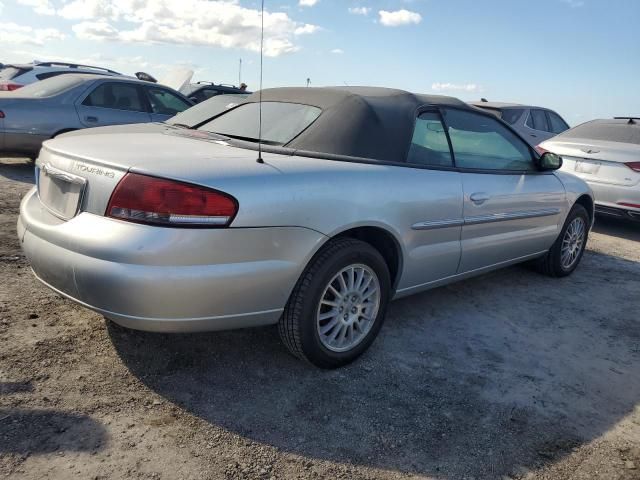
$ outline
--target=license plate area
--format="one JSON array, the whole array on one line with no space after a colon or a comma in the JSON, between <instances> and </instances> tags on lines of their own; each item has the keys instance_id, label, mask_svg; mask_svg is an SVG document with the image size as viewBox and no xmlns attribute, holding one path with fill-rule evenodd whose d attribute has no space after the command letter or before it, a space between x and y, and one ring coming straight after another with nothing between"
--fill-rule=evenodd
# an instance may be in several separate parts
<instances>
[{"instance_id":1,"label":"license plate area","mask_svg":"<svg viewBox=\"0 0 640 480\"><path fill-rule=\"evenodd\" d=\"M58 217L67 220L73 218L78 212L81 206L87 183L86 179L69 173L54 167L49 164L45 164L37 168L36 173L38 195L41 203L52 213Z\"/></svg>"},{"instance_id":2,"label":"license plate area","mask_svg":"<svg viewBox=\"0 0 640 480\"><path fill-rule=\"evenodd\" d=\"M600 162L593 161L587 160L576 160L575 169L577 173L589 174L593 175L597 174L601 166Z\"/></svg>"}]
</instances>

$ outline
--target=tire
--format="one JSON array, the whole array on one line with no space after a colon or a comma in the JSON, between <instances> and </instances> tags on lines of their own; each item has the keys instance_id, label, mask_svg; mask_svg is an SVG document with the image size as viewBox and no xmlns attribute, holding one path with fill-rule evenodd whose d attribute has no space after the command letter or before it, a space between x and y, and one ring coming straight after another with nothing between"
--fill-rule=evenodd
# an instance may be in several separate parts
<instances>
[{"instance_id":1,"label":"tire","mask_svg":"<svg viewBox=\"0 0 640 480\"><path fill-rule=\"evenodd\" d=\"M572 208L558 237L548 252L534 264L539 272L552 277L564 277L570 275L577 267L580 262L584 252L588 238L590 219L588 212L582 205L575 204ZM569 240L570 234L568 232L573 222L581 223L584 229L582 240L580 244L575 251L575 255L569 265L563 257L563 244Z\"/></svg>"},{"instance_id":2,"label":"tire","mask_svg":"<svg viewBox=\"0 0 640 480\"><path fill-rule=\"evenodd\" d=\"M380 330L384 320L390 292L390 274L385 261L379 252L369 244L359 240L348 238L339 238L331 241L318 252L308 265L295 286L279 322L279 331L282 341L293 355L320 368L330 369L346 365L362 354L372 343ZM377 284L378 288L377 295L371 285ZM340 292L342 297L333 293Z\"/></svg>"}]
</instances>

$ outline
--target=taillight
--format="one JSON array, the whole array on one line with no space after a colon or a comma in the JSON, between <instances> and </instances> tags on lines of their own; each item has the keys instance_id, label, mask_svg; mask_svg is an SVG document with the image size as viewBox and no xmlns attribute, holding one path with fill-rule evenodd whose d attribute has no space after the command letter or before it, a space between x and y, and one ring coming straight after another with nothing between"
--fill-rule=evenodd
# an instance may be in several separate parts
<instances>
[{"instance_id":1,"label":"taillight","mask_svg":"<svg viewBox=\"0 0 640 480\"><path fill-rule=\"evenodd\" d=\"M18 89L22 87L24 85L19 84L7 83L0 83L0 91L13 91Z\"/></svg>"},{"instance_id":2,"label":"taillight","mask_svg":"<svg viewBox=\"0 0 640 480\"><path fill-rule=\"evenodd\" d=\"M633 170L637 172L640 172L640 162L629 162L624 164L626 165L626 166Z\"/></svg>"},{"instance_id":3,"label":"taillight","mask_svg":"<svg viewBox=\"0 0 640 480\"><path fill-rule=\"evenodd\" d=\"M550 152L539 145L535 147L536 152L538 152L541 157L544 153Z\"/></svg>"},{"instance_id":4,"label":"taillight","mask_svg":"<svg viewBox=\"0 0 640 480\"><path fill-rule=\"evenodd\" d=\"M6 118L5 117L5 115L3 111L1 109L0 112L0 119Z\"/></svg>"},{"instance_id":5,"label":"taillight","mask_svg":"<svg viewBox=\"0 0 640 480\"><path fill-rule=\"evenodd\" d=\"M106 216L139 223L167 226L186 227L224 227L230 224L239 209L236 200L228 195L205 187L133 173L127 173L117 185L110 199L106 212Z\"/></svg>"}]
</instances>

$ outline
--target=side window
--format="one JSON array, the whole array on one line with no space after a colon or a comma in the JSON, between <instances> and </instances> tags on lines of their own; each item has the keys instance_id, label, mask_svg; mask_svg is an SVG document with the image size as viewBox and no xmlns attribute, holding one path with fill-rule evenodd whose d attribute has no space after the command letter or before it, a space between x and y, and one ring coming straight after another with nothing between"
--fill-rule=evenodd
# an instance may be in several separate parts
<instances>
[{"instance_id":1,"label":"side window","mask_svg":"<svg viewBox=\"0 0 640 480\"><path fill-rule=\"evenodd\" d=\"M422 165L443 166L453 166L450 150L445 131L442 123L439 114L435 112L426 112L419 115L416 121L412 140L407 160L410 163Z\"/></svg>"},{"instance_id":2,"label":"side window","mask_svg":"<svg viewBox=\"0 0 640 480\"><path fill-rule=\"evenodd\" d=\"M192 106L181 98L167 90L159 88L149 87L147 91L152 109L153 113L173 116L183 111Z\"/></svg>"},{"instance_id":3,"label":"side window","mask_svg":"<svg viewBox=\"0 0 640 480\"><path fill-rule=\"evenodd\" d=\"M556 133L561 133L569 129L569 127L560 116L555 113L551 111L547 111L547 116L548 114L549 121L551 128L551 132Z\"/></svg>"},{"instance_id":4,"label":"side window","mask_svg":"<svg viewBox=\"0 0 640 480\"><path fill-rule=\"evenodd\" d=\"M146 112L140 97L138 87L132 84L117 82L119 83L103 83L93 90L91 94L85 98L82 105L121 110Z\"/></svg>"},{"instance_id":5,"label":"side window","mask_svg":"<svg viewBox=\"0 0 640 480\"><path fill-rule=\"evenodd\" d=\"M445 113L445 119L452 145L456 166L462 168L497 170L530 171L535 170L530 149L524 141L502 124L491 116L461 110L447 109Z\"/></svg>"},{"instance_id":6,"label":"side window","mask_svg":"<svg viewBox=\"0 0 640 480\"><path fill-rule=\"evenodd\" d=\"M544 111L537 109L531 109L529 119L527 122L527 126L536 130L548 132L550 130L547 123L547 119Z\"/></svg>"}]
</instances>

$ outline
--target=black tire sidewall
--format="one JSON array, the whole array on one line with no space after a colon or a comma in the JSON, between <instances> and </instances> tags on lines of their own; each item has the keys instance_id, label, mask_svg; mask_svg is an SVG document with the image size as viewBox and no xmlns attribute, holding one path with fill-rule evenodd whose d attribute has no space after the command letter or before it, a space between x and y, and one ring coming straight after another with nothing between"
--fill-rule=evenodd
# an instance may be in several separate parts
<instances>
[{"instance_id":1,"label":"black tire sidewall","mask_svg":"<svg viewBox=\"0 0 640 480\"><path fill-rule=\"evenodd\" d=\"M390 294L390 275L386 264L379 252L365 242L357 242L357 244L346 248L331 257L321 265L318 265L318 269L312 279L307 294L303 300L302 315L300 326L300 337L304 354L312 363L325 368L335 368L351 362L365 351L375 339L382 326L385 316ZM316 326L316 318L317 310L321 297L327 284L342 268L353 264L363 264L373 269L377 276L380 283L380 306L374 324L363 341L351 350L344 352L333 352L322 345Z\"/></svg>"},{"instance_id":2,"label":"black tire sidewall","mask_svg":"<svg viewBox=\"0 0 640 480\"><path fill-rule=\"evenodd\" d=\"M581 205L574 205L566 220L559 236L552 250L552 267L556 276L565 276L569 275L577 268L580 263L586 247L590 225L590 218L585 208ZM562 266L561 256L562 254L562 243L567 230L571 222L578 217L582 217L585 223L585 238L577 259L572 266L567 269Z\"/></svg>"}]
</instances>

